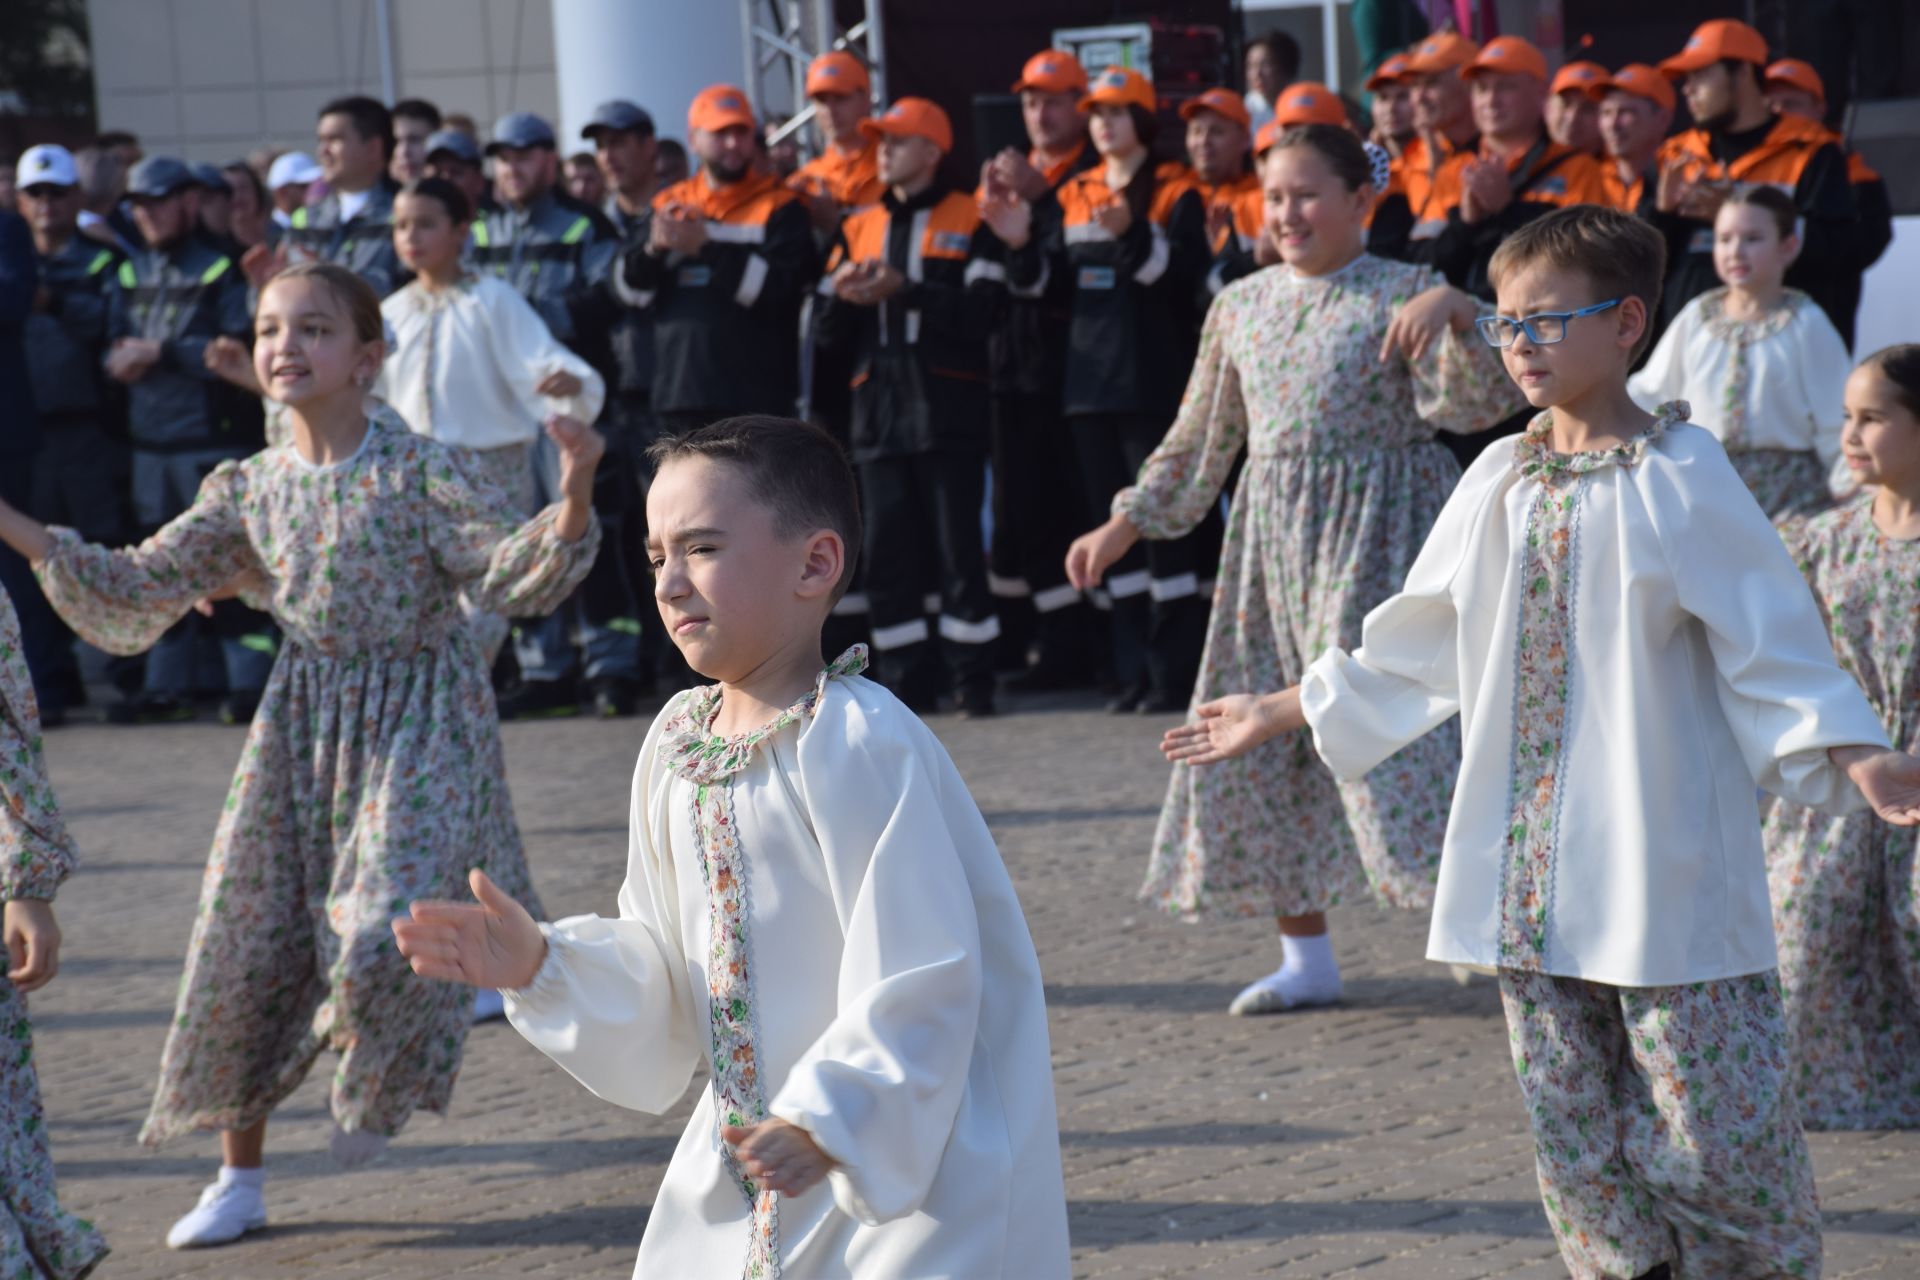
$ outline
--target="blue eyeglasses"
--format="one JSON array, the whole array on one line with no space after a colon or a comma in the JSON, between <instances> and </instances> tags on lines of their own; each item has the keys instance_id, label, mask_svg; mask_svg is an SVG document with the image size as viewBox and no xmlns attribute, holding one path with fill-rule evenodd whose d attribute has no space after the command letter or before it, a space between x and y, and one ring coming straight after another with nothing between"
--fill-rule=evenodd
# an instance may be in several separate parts
<instances>
[{"instance_id":1,"label":"blue eyeglasses","mask_svg":"<svg viewBox=\"0 0 1920 1280\"><path fill-rule=\"evenodd\" d=\"M1554 345L1564 340L1568 324L1572 319L1601 313L1619 304L1620 299L1614 299L1569 312L1546 312L1529 315L1516 320L1496 316L1480 317L1476 321L1479 332L1489 345L1503 349L1511 345L1522 330L1533 345Z\"/></svg>"}]
</instances>

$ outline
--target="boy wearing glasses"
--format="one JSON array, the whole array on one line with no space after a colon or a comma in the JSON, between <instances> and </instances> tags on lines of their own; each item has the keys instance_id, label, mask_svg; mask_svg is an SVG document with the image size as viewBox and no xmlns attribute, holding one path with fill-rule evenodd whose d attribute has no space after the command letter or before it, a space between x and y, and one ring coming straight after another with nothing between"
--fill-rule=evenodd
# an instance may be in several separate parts
<instances>
[{"instance_id":1,"label":"boy wearing glasses","mask_svg":"<svg viewBox=\"0 0 1920 1280\"><path fill-rule=\"evenodd\" d=\"M1578 1279L1818 1274L1821 1246L1813 1173L1793 1101L1754 786L1838 812L1866 804L1893 824L1920 822L1920 760L1892 750L1859 687L1837 667L1816 610L1779 539L1713 437L1672 401L1649 416L1627 396L1627 369L1646 341L1665 266L1661 237L1628 214L1582 205L1529 222L1502 245L1491 265L1500 311L1479 325L1538 414L1519 436L1490 447L1463 476L1398 594L1367 616L1359 650L1326 652L1294 689L1203 704L1198 723L1167 733L1167 756L1206 765L1303 725L1336 775L1354 778L1458 712L1464 753L1440 868L1428 957L1498 973L1517 1072L1534 1130L1542 1196L1568 1268Z\"/></svg>"}]
</instances>

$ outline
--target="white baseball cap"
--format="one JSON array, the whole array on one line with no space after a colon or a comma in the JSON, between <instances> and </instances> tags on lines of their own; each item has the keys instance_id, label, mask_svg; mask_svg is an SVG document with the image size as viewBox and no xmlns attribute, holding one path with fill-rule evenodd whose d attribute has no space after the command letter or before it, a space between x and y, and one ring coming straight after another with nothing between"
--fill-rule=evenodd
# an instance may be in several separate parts
<instances>
[{"instance_id":1,"label":"white baseball cap","mask_svg":"<svg viewBox=\"0 0 1920 1280\"><path fill-rule=\"evenodd\" d=\"M291 185L307 185L321 178L323 172L317 163L305 153L296 151L282 154L273 161L268 174L268 187L274 190Z\"/></svg>"},{"instance_id":2,"label":"white baseball cap","mask_svg":"<svg viewBox=\"0 0 1920 1280\"><path fill-rule=\"evenodd\" d=\"M21 189L36 185L77 186L78 180L74 158L66 148L50 144L41 144L30 148L20 156L16 169L16 186Z\"/></svg>"}]
</instances>

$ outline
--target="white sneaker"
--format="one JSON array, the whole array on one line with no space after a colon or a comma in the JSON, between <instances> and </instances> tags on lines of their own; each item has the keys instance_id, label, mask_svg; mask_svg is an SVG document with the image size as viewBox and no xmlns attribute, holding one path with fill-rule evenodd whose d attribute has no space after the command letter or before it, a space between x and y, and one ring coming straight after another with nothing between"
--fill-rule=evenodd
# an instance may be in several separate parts
<instances>
[{"instance_id":1,"label":"white sneaker","mask_svg":"<svg viewBox=\"0 0 1920 1280\"><path fill-rule=\"evenodd\" d=\"M1260 1015L1334 1004L1341 1000L1343 991L1338 973L1310 976L1283 968L1249 985L1236 996L1228 1008L1232 1016Z\"/></svg>"},{"instance_id":2,"label":"white sneaker","mask_svg":"<svg viewBox=\"0 0 1920 1280\"><path fill-rule=\"evenodd\" d=\"M186 1249L221 1245L233 1242L250 1232L264 1228L267 1221L262 1190L258 1187L246 1187L234 1182L217 1181L204 1189L196 1207L176 1222L167 1234L166 1243L171 1249Z\"/></svg>"}]
</instances>

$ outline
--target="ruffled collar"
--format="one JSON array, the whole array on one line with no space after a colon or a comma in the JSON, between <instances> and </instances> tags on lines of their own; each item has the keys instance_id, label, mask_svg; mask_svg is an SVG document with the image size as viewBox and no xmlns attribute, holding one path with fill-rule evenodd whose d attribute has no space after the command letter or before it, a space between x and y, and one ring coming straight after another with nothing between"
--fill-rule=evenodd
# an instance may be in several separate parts
<instances>
[{"instance_id":1,"label":"ruffled collar","mask_svg":"<svg viewBox=\"0 0 1920 1280\"><path fill-rule=\"evenodd\" d=\"M1551 451L1552 410L1548 409L1535 416L1514 446L1514 463L1519 474L1551 485L1573 476L1612 466L1630 467L1639 461L1650 447L1674 422L1685 421L1691 412L1687 401L1675 400L1660 405L1655 411L1654 422L1647 430L1620 444L1604 449L1565 454Z\"/></svg>"},{"instance_id":2,"label":"ruffled collar","mask_svg":"<svg viewBox=\"0 0 1920 1280\"><path fill-rule=\"evenodd\" d=\"M760 727L730 737L715 734L711 728L721 706L722 686L716 685L695 688L662 730L661 757L672 774L700 785L726 780L746 766L761 743L785 728L813 715L831 679L859 674L868 665L868 646L856 643L820 671L813 687L793 704Z\"/></svg>"},{"instance_id":3,"label":"ruffled collar","mask_svg":"<svg viewBox=\"0 0 1920 1280\"><path fill-rule=\"evenodd\" d=\"M1727 314L1725 304L1730 290L1720 287L1702 295L1699 302L1702 323L1710 334L1721 341L1748 344L1777 334L1788 326L1802 306L1810 300L1808 295L1797 289L1784 289L1779 301L1759 317L1748 319L1734 319Z\"/></svg>"}]
</instances>

